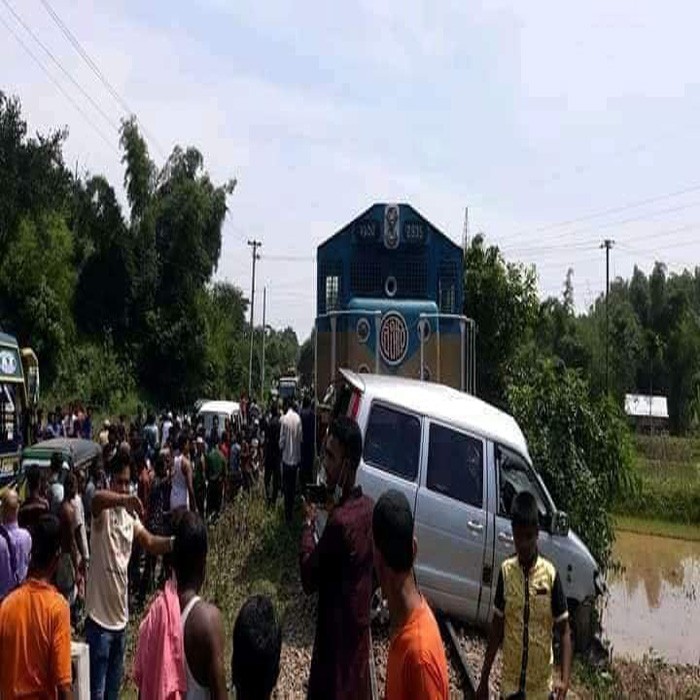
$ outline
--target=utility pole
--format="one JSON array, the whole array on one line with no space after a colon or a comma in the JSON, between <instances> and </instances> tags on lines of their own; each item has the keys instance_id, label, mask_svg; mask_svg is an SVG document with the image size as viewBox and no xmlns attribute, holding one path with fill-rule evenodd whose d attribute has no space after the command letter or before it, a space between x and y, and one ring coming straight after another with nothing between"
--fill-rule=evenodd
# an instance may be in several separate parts
<instances>
[{"instance_id":1,"label":"utility pole","mask_svg":"<svg viewBox=\"0 0 700 700\"><path fill-rule=\"evenodd\" d=\"M265 392L265 349L267 329L266 322L266 287L263 288L263 304L262 327L263 331L262 346L261 377L261 400L262 402Z\"/></svg>"},{"instance_id":2,"label":"utility pole","mask_svg":"<svg viewBox=\"0 0 700 700\"><path fill-rule=\"evenodd\" d=\"M248 399L252 400L252 375L253 359L254 337L254 314L256 261L260 259L257 249L262 246L261 242L254 239L248 240L247 244L252 248L252 271L251 294L250 330L251 335L250 342L249 369L248 395Z\"/></svg>"},{"instance_id":3,"label":"utility pole","mask_svg":"<svg viewBox=\"0 0 700 700\"><path fill-rule=\"evenodd\" d=\"M463 230L463 250L465 258L467 254L469 246L469 228L468 211L468 207L465 207L465 212Z\"/></svg>"},{"instance_id":4,"label":"utility pole","mask_svg":"<svg viewBox=\"0 0 700 700\"><path fill-rule=\"evenodd\" d=\"M615 241L611 239L605 239L599 248L603 249L604 248L606 252L606 286L605 301L606 323L606 352L605 377L606 393L609 393L609 296L610 280L609 275L610 249L614 246Z\"/></svg>"}]
</instances>

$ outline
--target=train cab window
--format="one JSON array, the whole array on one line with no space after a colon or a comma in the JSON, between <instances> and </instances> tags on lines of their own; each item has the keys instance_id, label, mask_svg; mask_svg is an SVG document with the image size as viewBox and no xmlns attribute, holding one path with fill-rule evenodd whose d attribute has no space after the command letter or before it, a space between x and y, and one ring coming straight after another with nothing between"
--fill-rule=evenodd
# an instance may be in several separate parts
<instances>
[{"instance_id":1,"label":"train cab window","mask_svg":"<svg viewBox=\"0 0 700 700\"><path fill-rule=\"evenodd\" d=\"M340 279L338 275L330 275L325 277L325 292L326 312L338 309L340 283Z\"/></svg>"},{"instance_id":2,"label":"train cab window","mask_svg":"<svg viewBox=\"0 0 700 700\"><path fill-rule=\"evenodd\" d=\"M477 508L483 508L483 490L484 474L482 441L451 429L432 423L430 429L426 488Z\"/></svg>"},{"instance_id":3,"label":"train cab window","mask_svg":"<svg viewBox=\"0 0 700 700\"><path fill-rule=\"evenodd\" d=\"M410 481L415 481L418 471L421 436L421 423L417 417L379 404L374 404L371 409L366 432L363 458L367 464Z\"/></svg>"}]
</instances>

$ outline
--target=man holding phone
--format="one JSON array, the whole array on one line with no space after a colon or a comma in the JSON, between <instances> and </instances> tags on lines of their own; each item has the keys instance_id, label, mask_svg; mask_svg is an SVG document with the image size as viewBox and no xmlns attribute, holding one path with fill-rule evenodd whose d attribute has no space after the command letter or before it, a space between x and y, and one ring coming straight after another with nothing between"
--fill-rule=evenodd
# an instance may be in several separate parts
<instances>
[{"instance_id":1,"label":"man holding phone","mask_svg":"<svg viewBox=\"0 0 700 700\"><path fill-rule=\"evenodd\" d=\"M326 486L330 499L328 520L322 535L317 542L316 505L305 501L305 520L301 539L300 564L302 584L306 593L319 592L316 632L308 688L308 700L362 700L370 697L369 652L370 603L373 581L372 500L363 494L360 486L354 483L362 452L362 436L359 428L353 419L343 416L335 419L330 426L324 448L324 467L326 474Z\"/></svg>"}]
</instances>

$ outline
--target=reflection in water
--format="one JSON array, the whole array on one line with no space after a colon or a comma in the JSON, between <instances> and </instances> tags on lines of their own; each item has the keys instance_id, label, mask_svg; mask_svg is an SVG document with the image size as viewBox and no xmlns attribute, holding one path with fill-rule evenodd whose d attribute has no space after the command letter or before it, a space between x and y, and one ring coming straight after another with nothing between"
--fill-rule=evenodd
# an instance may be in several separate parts
<instances>
[{"instance_id":1,"label":"reflection in water","mask_svg":"<svg viewBox=\"0 0 700 700\"><path fill-rule=\"evenodd\" d=\"M608 576L609 596L603 616L603 626L606 637L611 640L614 654L640 657L651 649L672 663L699 663L700 656L700 543L622 532L618 532L613 554L615 560L621 564L622 570Z\"/></svg>"}]
</instances>

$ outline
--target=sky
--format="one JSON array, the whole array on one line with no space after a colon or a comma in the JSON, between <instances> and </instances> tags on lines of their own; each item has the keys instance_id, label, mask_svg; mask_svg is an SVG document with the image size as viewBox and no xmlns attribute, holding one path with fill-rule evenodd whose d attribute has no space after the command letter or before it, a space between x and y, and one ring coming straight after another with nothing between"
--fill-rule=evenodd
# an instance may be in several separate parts
<instances>
[{"instance_id":1,"label":"sky","mask_svg":"<svg viewBox=\"0 0 700 700\"><path fill-rule=\"evenodd\" d=\"M583 311L605 287L604 238L612 238L611 276L629 277L636 262L648 273L659 258L674 272L700 262L700 174L695 166L700 144L697 116L700 105L700 43L697 39L699 4L634 0L590 0L586 3L498 0L473 1L363 0L329 3L277 0L149 0L0 0L0 89L20 97L31 132L67 126L66 161L81 173L105 174L124 199L117 128L127 111L138 116L155 162L161 166L174 144L198 147L215 182L238 178L224 226L222 256L215 276L251 290L251 238L263 241L257 276L256 319L260 319L263 286L267 288L267 322L276 327L293 326L301 340L310 334L315 314L315 247L375 202L408 202L456 242L461 242L467 206L470 236L481 232L511 260L536 265L541 296L560 295L568 267L572 267L576 308ZM108 89L58 26L53 11L112 89Z\"/></svg>"}]
</instances>

